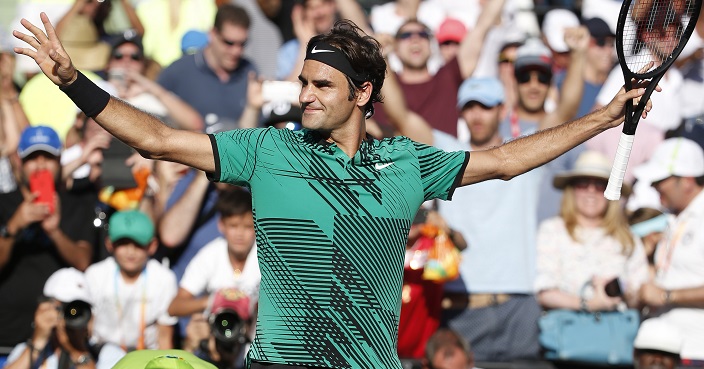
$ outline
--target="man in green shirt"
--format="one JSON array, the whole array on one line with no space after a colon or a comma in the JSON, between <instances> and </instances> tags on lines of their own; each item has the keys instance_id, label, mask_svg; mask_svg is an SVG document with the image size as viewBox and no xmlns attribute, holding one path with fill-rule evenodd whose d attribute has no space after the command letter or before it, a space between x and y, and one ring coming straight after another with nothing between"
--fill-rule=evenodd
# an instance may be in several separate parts
<instances>
[{"instance_id":1,"label":"man in green shirt","mask_svg":"<svg viewBox=\"0 0 704 369\"><path fill-rule=\"evenodd\" d=\"M621 91L609 106L581 119L484 151L464 152L449 153L400 137L376 141L365 134L365 119L373 114L372 103L382 100L380 93L386 67L378 43L350 22L338 22L331 32L313 37L308 44L306 59L299 77L302 87L299 98L304 112L301 131L266 129L237 130L208 135L171 129L155 119L104 93L74 68L45 14L41 16L47 34L24 19L22 23L34 36L13 32L31 48L15 48L15 52L33 57L44 73L104 128L148 158L175 161L205 171L212 180L251 187L262 277L256 335L247 358L252 368L402 368L396 352L405 242L412 218L423 201L435 198L449 200L456 187L491 179L509 179L545 163L591 137L622 122L624 104L641 95L643 90Z\"/></svg>"}]
</instances>

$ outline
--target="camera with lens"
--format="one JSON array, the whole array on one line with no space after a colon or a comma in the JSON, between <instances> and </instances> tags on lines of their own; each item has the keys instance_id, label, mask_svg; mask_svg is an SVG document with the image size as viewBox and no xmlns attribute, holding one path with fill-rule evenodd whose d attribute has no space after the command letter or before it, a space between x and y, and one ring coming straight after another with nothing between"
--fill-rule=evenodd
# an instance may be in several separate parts
<instances>
[{"instance_id":1,"label":"camera with lens","mask_svg":"<svg viewBox=\"0 0 704 369\"><path fill-rule=\"evenodd\" d=\"M243 344L247 342L246 331L246 322L235 310L227 308L221 310L214 314L210 315L209 320L211 331L217 342L224 344Z\"/></svg>"},{"instance_id":2,"label":"camera with lens","mask_svg":"<svg viewBox=\"0 0 704 369\"><path fill-rule=\"evenodd\" d=\"M71 302L63 304L63 316L67 327L75 329L84 329L87 327L92 315L90 303L80 300L75 300Z\"/></svg>"}]
</instances>

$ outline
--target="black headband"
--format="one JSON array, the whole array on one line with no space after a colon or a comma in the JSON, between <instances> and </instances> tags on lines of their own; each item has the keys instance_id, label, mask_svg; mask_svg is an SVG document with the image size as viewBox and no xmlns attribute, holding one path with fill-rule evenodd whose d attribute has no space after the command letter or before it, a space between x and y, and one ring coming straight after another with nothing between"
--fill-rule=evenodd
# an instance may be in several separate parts
<instances>
[{"instance_id":1,"label":"black headband","mask_svg":"<svg viewBox=\"0 0 704 369\"><path fill-rule=\"evenodd\" d=\"M345 55L343 54L341 50L326 43L322 42L318 42L314 43L309 43L307 50L305 60L315 60L328 65L336 69L349 77L356 82L364 82L368 80L368 76L366 74L356 72Z\"/></svg>"}]
</instances>

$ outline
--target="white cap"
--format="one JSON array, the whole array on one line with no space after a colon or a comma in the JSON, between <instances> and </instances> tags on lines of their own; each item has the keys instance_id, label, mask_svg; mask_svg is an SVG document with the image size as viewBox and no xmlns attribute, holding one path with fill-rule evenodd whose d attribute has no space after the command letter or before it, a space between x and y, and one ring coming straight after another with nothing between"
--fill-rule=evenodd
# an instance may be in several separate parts
<instances>
[{"instance_id":1,"label":"white cap","mask_svg":"<svg viewBox=\"0 0 704 369\"><path fill-rule=\"evenodd\" d=\"M572 12L566 9L554 9L547 12L545 15L542 26L542 32L545 36L549 46L552 50L558 53L562 53L570 50L564 39L564 35L567 28L578 27L580 24L578 17Z\"/></svg>"},{"instance_id":2,"label":"white cap","mask_svg":"<svg viewBox=\"0 0 704 369\"><path fill-rule=\"evenodd\" d=\"M71 302L76 300L80 300L92 304L92 300L89 294L87 281L83 273L74 268L64 268L56 271L49 277L44 286L43 293L46 297L50 297L65 303Z\"/></svg>"},{"instance_id":3,"label":"white cap","mask_svg":"<svg viewBox=\"0 0 704 369\"><path fill-rule=\"evenodd\" d=\"M658 318L651 318L642 322L637 333L634 343L634 349L651 350L655 350L679 355L683 344L683 339L680 331L670 324Z\"/></svg>"},{"instance_id":4,"label":"white cap","mask_svg":"<svg viewBox=\"0 0 704 369\"><path fill-rule=\"evenodd\" d=\"M651 183L663 180L671 176L688 177L697 177L704 176L704 151L695 141L680 137L668 139L659 144L650 158L646 163L635 168L634 173L635 177L640 181Z\"/></svg>"}]
</instances>

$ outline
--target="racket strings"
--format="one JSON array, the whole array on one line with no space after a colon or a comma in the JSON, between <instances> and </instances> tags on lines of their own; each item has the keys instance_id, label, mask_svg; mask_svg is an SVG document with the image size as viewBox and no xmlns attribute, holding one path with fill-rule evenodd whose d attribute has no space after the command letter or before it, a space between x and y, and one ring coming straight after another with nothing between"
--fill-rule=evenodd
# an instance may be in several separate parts
<instances>
[{"instance_id":1,"label":"racket strings","mask_svg":"<svg viewBox=\"0 0 704 369\"><path fill-rule=\"evenodd\" d=\"M656 69L675 53L689 24L690 19L697 7L694 1L690 0L635 0L632 5L628 21L624 25L622 35L623 49L628 49L632 52L626 56L626 65L633 74L644 74ZM654 62L653 66L645 70L650 61Z\"/></svg>"}]
</instances>

